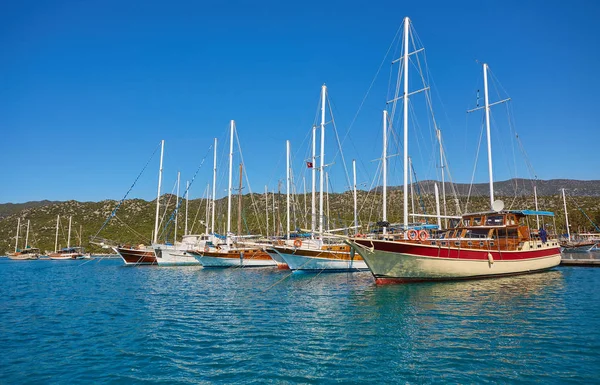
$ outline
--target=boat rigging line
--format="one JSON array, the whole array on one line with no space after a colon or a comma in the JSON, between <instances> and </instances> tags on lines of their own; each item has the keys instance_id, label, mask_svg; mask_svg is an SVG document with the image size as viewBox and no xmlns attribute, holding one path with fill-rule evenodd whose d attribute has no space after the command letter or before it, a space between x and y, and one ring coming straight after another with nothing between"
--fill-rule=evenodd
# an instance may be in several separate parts
<instances>
[{"instance_id":1,"label":"boat rigging line","mask_svg":"<svg viewBox=\"0 0 600 385\"><path fill-rule=\"evenodd\" d=\"M137 182L148 166L150 162L160 147L162 142L159 143L137 177L136 178L122 199L120 200L111 213L97 232L93 237L91 237L92 240L97 237L100 232L106 227L111 218L115 216L117 211L130 193Z\"/></svg>"}]
</instances>

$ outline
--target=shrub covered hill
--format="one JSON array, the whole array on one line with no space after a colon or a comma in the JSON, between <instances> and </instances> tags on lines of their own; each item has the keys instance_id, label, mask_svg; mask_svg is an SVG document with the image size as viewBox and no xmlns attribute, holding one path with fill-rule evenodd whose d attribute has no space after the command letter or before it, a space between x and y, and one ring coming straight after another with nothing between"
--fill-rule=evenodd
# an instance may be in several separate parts
<instances>
[{"instance_id":1,"label":"shrub covered hill","mask_svg":"<svg viewBox=\"0 0 600 385\"><path fill-rule=\"evenodd\" d=\"M75 201L57 202L45 201L20 204L0 204L0 256L8 251L14 250L17 221L21 217L21 226L19 236L19 247L24 248L27 221L30 220L29 245L45 251L54 250L57 216L61 215L58 240L59 248L67 246L68 222L72 217L71 246L82 244L88 251L104 253L111 251L90 243L90 236L96 236L111 240L118 244L150 244L152 237L155 219L156 201L132 199L123 202L116 214L103 226L118 202L111 200L96 202L81 202ZM565 232L564 208L560 188L565 187L569 193L567 200L570 222L572 231L595 231L593 223L600 223L600 182L594 181L596 185L580 181L563 181L550 188L547 181L542 193L538 190L538 199L540 210L554 211L558 233ZM244 194L242 201L241 232L245 234L284 234L286 223L286 195L269 193L267 209L265 206L265 194ZM333 193L325 200L325 214L329 219L329 228L338 228L353 225L353 192ZM362 225L361 232L366 232L368 224L381 220L381 196L380 189L358 192L359 221ZM174 210L177 199L172 195L166 194L161 197L159 239L172 242L174 234ZM291 229L306 229L310 227L311 195L292 195ZM203 233L205 229L207 203L205 199L189 200L188 213L188 233ZM456 187L459 192L458 199L461 209L468 212L488 210L487 190L477 195L472 193L470 198L463 194L464 185ZM497 199L502 199L507 209L534 209L533 194L515 193L513 187L513 194L505 194L506 190L500 189ZM433 214L435 210L435 200L426 181L419 185L422 194L414 198L415 212ZM395 188L388 191L388 221L393 223L402 221L402 189ZM217 200L215 207L216 231L224 235L227 221L227 198ZM177 232L179 240L185 229L185 200L178 214ZM232 198L232 212L231 227L233 232L237 232L238 220L237 198ZM447 197L447 215L456 215L455 199ZM270 229L266 230L266 216L268 212ZM546 224L553 227L552 220L547 220Z\"/></svg>"}]
</instances>

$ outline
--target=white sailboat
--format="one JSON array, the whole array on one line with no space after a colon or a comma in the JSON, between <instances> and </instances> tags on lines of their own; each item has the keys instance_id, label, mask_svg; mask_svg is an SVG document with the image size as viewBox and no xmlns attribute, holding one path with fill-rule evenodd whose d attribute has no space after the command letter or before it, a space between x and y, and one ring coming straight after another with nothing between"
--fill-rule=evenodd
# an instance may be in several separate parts
<instances>
[{"instance_id":1,"label":"white sailboat","mask_svg":"<svg viewBox=\"0 0 600 385\"><path fill-rule=\"evenodd\" d=\"M319 169L320 183L318 234L316 230L315 184L316 175L315 171L316 147L316 127L313 127L313 153L312 157L313 194L311 227L312 239L290 239L289 190L289 182L290 178L289 169L289 141L287 147L288 212L287 233L286 242L282 245L274 245L266 249L274 259L278 257L284 261L292 271L299 271L318 272L325 271L330 272L355 271L368 270L367 264L346 245L339 242L339 239L330 239L323 237L324 227L323 203L325 156L325 123L327 88L324 84L321 89L321 113L320 136L320 165Z\"/></svg>"}]
</instances>

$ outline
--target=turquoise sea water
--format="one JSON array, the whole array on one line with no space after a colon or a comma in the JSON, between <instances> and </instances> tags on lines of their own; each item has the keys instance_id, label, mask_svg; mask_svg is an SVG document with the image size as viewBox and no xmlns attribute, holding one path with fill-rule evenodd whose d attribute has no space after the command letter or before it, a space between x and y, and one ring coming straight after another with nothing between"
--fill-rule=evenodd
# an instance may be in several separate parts
<instances>
[{"instance_id":1,"label":"turquoise sea water","mask_svg":"<svg viewBox=\"0 0 600 385\"><path fill-rule=\"evenodd\" d=\"M370 273L318 274L293 274L273 269L244 269L212 270L199 268L123 267L120 260L67 261L13 261L2 259L0 265L0 384L46 383L333 383L600 383L600 268L562 267L543 273L498 279L376 287Z\"/></svg>"}]
</instances>

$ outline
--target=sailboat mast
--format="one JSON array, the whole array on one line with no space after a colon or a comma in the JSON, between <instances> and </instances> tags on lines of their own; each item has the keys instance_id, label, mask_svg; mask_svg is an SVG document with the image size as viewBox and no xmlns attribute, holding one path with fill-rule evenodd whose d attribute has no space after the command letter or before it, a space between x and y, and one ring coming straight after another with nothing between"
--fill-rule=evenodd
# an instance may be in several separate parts
<instances>
[{"instance_id":1,"label":"sailboat mast","mask_svg":"<svg viewBox=\"0 0 600 385\"><path fill-rule=\"evenodd\" d=\"M186 201L185 216L185 220L184 235L187 235L188 233L188 216L189 196L189 181L186 181ZM207 221L207 227L208 225L208 219ZM208 213L207 215L207 220L208 218ZM208 191L207 194L208 196Z\"/></svg>"},{"instance_id":2,"label":"sailboat mast","mask_svg":"<svg viewBox=\"0 0 600 385\"><path fill-rule=\"evenodd\" d=\"M178 219L179 208L180 180L180 173L178 170L177 177L177 191L176 196L177 196L176 200L175 215L175 223L174 238L173 242L175 243L177 240Z\"/></svg>"},{"instance_id":3,"label":"sailboat mast","mask_svg":"<svg viewBox=\"0 0 600 385\"><path fill-rule=\"evenodd\" d=\"M20 222L20 218L19 216L18 221L16 233L15 250L15 254L18 250L18 244L19 236Z\"/></svg>"},{"instance_id":4,"label":"sailboat mast","mask_svg":"<svg viewBox=\"0 0 600 385\"><path fill-rule=\"evenodd\" d=\"M209 218L210 206L211 202L210 195L210 183L207 184L206 193L206 197L205 218L205 234L209 234L210 232L210 216Z\"/></svg>"},{"instance_id":5,"label":"sailboat mast","mask_svg":"<svg viewBox=\"0 0 600 385\"><path fill-rule=\"evenodd\" d=\"M59 223L60 215L57 215L56 233L55 242L55 252L59 251L58 250L58 241L59 227Z\"/></svg>"},{"instance_id":6,"label":"sailboat mast","mask_svg":"<svg viewBox=\"0 0 600 385\"><path fill-rule=\"evenodd\" d=\"M241 236L242 232L242 192L243 170L243 165L241 162L239 165L239 179L238 200L238 209L237 228L237 232L238 236Z\"/></svg>"},{"instance_id":7,"label":"sailboat mast","mask_svg":"<svg viewBox=\"0 0 600 385\"><path fill-rule=\"evenodd\" d=\"M303 189L304 195L303 193L304 199L304 212L303 216L304 220L304 228L307 228L307 207L306 184L306 180L305 176L302 177L303 181Z\"/></svg>"},{"instance_id":8,"label":"sailboat mast","mask_svg":"<svg viewBox=\"0 0 600 385\"><path fill-rule=\"evenodd\" d=\"M404 214L403 221L404 219L404 228L407 229L408 223L408 144L408 97L409 99L408 90L408 73L409 69L408 65L409 53L409 36L410 20L407 16L404 20L404 53L403 60L404 82L403 105L403 116L404 134L403 138L404 148L404 186L403 190L404 196L403 204Z\"/></svg>"},{"instance_id":9,"label":"sailboat mast","mask_svg":"<svg viewBox=\"0 0 600 385\"><path fill-rule=\"evenodd\" d=\"M288 139L286 142L286 209L287 214L286 233L286 239L290 239L290 142Z\"/></svg>"},{"instance_id":10,"label":"sailboat mast","mask_svg":"<svg viewBox=\"0 0 600 385\"><path fill-rule=\"evenodd\" d=\"M330 215L329 194L329 176L327 172L325 172L325 176L326 196L326 214L327 222L325 223L325 217L324 219L324 223L326 224L326 230L328 231L330 228Z\"/></svg>"},{"instance_id":11,"label":"sailboat mast","mask_svg":"<svg viewBox=\"0 0 600 385\"><path fill-rule=\"evenodd\" d=\"M356 161L354 158L352 162L353 168L353 185L354 215L354 219L355 233L359 232L358 231L358 227L357 206L357 192L356 171Z\"/></svg>"},{"instance_id":12,"label":"sailboat mast","mask_svg":"<svg viewBox=\"0 0 600 385\"><path fill-rule=\"evenodd\" d=\"M568 238L569 241L571 241L570 227L569 225L567 207L565 194L565 190L563 187L562 191L564 206L565 213L566 227Z\"/></svg>"},{"instance_id":13,"label":"sailboat mast","mask_svg":"<svg viewBox=\"0 0 600 385\"><path fill-rule=\"evenodd\" d=\"M383 144L382 167L382 180L383 178L382 197L383 200L382 205L382 221L385 222L387 221L387 121L388 121L387 117L388 113L387 110L383 110ZM387 232L387 226L383 226L383 234L385 235Z\"/></svg>"},{"instance_id":14,"label":"sailboat mast","mask_svg":"<svg viewBox=\"0 0 600 385\"><path fill-rule=\"evenodd\" d=\"M159 169L158 187L157 192L156 210L155 223L153 238L153 242L154 244L158 243L158 230L160 210L160 200L161 188L162 178L163 166L164 144L164 139L161 142L161 151Z\"/></svg>"},{"instance_id":15,"label":"sailboat mast","mask_svg":"<svg viewBox=\"0 0 600 385\"><path fill-rule=\"evenodd\" d=\"M211 229L214 234L215 231L215 215L216 193L216 186L217 164L217 138L214 138L214 152L213 169L213 173L212 206L212 224Z\"/></svg>"},{"instance_id":16,"label":"sailboat mast","mask_svg":"<svg viewBox=\"0 0 600 385\"><path fill-rule=\"evenodd\" d=\"M441 131L442 130L438 129L437 134L439 144L440 160L441 179L442 187L443 210L443 212L445 217L447 216L446 202L445 181L445 168L442 142ZM445 224L444 228L448 228L447 223L448 219L444 218Z\"/></svg>"},{"instance_id":17,"label":"sailboat mast","mask_svg":"<svg viewBox=\"0 0 600 385\"><path fill-rule=\"evenodd\" d=\"M409 164L409 178L410 192L411 208L411 212L415 214L415 210L414 189L413 171L412 164L412 158L410 157L408 158Z\"/></svg>"},{"instance_id":18,"label":"sailboat mast","mask_svg":"<svg viewBox=\"0 0 600 385\"><path fill-rule=\"evenodd\" d=\"M314 234L316 227L316 131L316 126L313 126L312 135L312 190L311 195L312 199L311 208L311 236L315 237Z\"/></svg>"},{"instance_id":19,"label":"sailboat mast","mask_svg":"<svg viewBox=\"0 0 600 385\"><path fill-rule=\"evenodd\" d=\"M27 223L26 238L25 242L24 249L27 249L28 243L28 237L30 225L30 220L28 220Z\"/></svg>"},{"instance_id":20,"label":"sailboat mast","mask_svg":"<svg viewBox=\"0 0 600 385\"><path fill-rule=\"evenodd\" d=\"M538 206L537 191L537 187L538 186L534 185L533 190L534 190L534 194L535 210L538 211L539 211ZM539 230L540 226L539 219L539 215L536 215L536 221L537 227Z\"/></svg>"},{"instance_id":21,"label":"sailboat mast","mask_svg":"<svg viewBox=\"0 0 600 385\"><path fill-rule=\"evenodd\" d=\"M488 94L488 78L487 74L488 70L488 67L486 63L483 64L484 78L484 96L485 106L486 128L487 139L488 159L489 182L490 202L490 207L492 207L494 200L493 171L492 170L492 154L491 141L490 118L490 110Z\"/></svg>"},{"instance_id":22,"label":"sailboat mast","mask_svg":"<svg viewBox=\"0 0 600 385\"><path fill-rule=\"evenodd\" d=\"M266 224L266 237L268 237L269 227L269 220L268 207L269 203L268 198L268 187L269 186L265 185L265 206Z\"/></svg>"},{"instance_id":23,"label":"sailboat mast","mask_svg":"<svg viewBox=\"0 0 600 385\"><path fill-rule=\"evenodd\" d=\"M441 221L439 193L439 189L438 188L437 183L434 183L434 187L436 206L436 212L438 229L441 229Z\"/></svg>"},{"instance_id":24,"label":"sailboat mast","mask_svg":"<svg viewBox=\"0 0 600 385\"><path fill-rule=\"evenodd\" d=\"M229 163L229 173L228 196L228 202L227 235L228 239L231 231L231 207L232 177L232 173L233 151L234 127L234 120L231 120L230 125L230 140Z\"/></svg>"},{"instance_id":25,"label":"sailboat mast","mask_svg":"<svg viewBox=\"0 0 600 385\"><path fill-rule=\"evenodd\" d=\"M324 159L325 137L325 121L326 89L326 85L322 85L321 106L321 121L320 128L321 126L320 149L320 166L319 170L320 174L320 185L319 208L319 232L322 233L323 229L323 224L324 220L323 215L323 206L324 174Z\"/></svg>"},{"instance_id":26,"label":"sailboat mast","mask_svg":"<svg viewBox=\"0 0 600 385\"><path fill-rule=\"evenodd\" d=\"M70 248L70 244L71 230L72 218L70 215L69 220L68 236L67 243L67 249Z\"/></svg>"}]
</instances>

